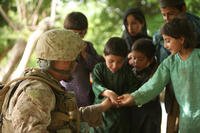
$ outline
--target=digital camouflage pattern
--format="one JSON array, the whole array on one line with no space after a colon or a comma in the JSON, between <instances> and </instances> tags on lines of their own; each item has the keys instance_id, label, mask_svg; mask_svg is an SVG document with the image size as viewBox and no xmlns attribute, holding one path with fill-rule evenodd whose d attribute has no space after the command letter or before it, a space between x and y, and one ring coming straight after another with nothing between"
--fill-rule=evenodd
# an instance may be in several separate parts
<instances>
[{"instance_id":1,"label":"digital camouflage pattern","mask_svg":"<svg viewBox=\"0 0 200 133\"><path fill-rule=\"evenodd\" d=\"M11 96L8 107L4 115L3 123L3 127L2 129L3 133L8 133L20 132L18 133L27 132L42 132L44 133L49 131L51 132L59 130L64 129L72 131L78 130L78 123L72 124L70 120L72 118L69 113L71 111L78 112L78 107L77 109L75 98L69 93L62 91L62 94L60 91L54 90L51 86L44 82L37 80L26 79L20 83L15 92L9 94L15 93ZM60 84L55 80L48 74L39 70L29 71L27 74L36 75L44 79L48 79L51 83L58 87L62 90ZM78 115L75 119L73 114L73 122L80 120ZM71 104L63 104L67 102ZM58 100L58 96L60 97Z\"/></svg>"},{"instance_id":2,"label":"digital camouflage pattern","mask_svg":"<svg viewBox=\"0 0 200 133\"><path fill-rule=\"evenodd\" d=\"M56 79L45 70L41 69L28 69L22 78L32 76L40 79L35 79L28 78L21 80L15 89L10 89L6 95L3 105L2 109L3 115L3 121L2 132L5 133L56 133L79 133L79 122L81 118L88 122L92 122L93 125L100 123L101 117L101 111L100 106L91 106L83 108L78 111L77 105L74 94L63 89L59 81ZM84 47L83 42L79 35L67 30L54 29L46 32L40 37L37 43L36 53L38 58L46 60L69 61L75 60L80 52ZM88 117L89 113L92 117Z\"/></svg>"},{"instance_id":3,"label":"digital camouflage pattern","mask_svg":"<svg viewBox=\"0 0 200 133\"><path fill-rule=\"evenodd\" d=\"M38 133L36 132L46 133L50 132L51 133L57 132L62 133L79 133L79 124L80 120L87 122L91 126L95 126L100 125L102 121L101 108L99 105L93 105L85 107L77 108L76 100L73 93L62 90L60 84L52 77L47 73L41 70L37 69L30 69L26 74L26 76L36 76L45 80L52 83L55 88L50 85L40 80L28 79L25 80L20 83L15 92L11 92L14 94L9 98L10 100L7 108L4 102L3 110L5 110L5 113L3 113L3 122L2 133Z\"/></svg>"},{"instance_id":4,"label":"digital camouflage pattern","mask_svg":"<svg viewBox=\"0 0 200 133\"><path fill-rule=\"evenodd\" d=\"M40 37L37 43L36 50L36 54L37 58L48 60L67 61L71 61L75 60L78 55L82 49L86 46L84 42L82 40L79 35L69 30L67 30L63 29L63 30L54 29L46 32Z\"/></svg>"}]
</instances>

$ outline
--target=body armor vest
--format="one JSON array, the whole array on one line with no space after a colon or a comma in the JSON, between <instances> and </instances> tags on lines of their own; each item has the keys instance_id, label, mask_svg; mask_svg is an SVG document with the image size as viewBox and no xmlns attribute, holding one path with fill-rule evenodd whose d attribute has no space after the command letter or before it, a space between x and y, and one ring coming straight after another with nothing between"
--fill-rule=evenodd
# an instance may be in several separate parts
<instances>
[{"instance_id":1,"label":"body armor vest","mask_svg":"<svg viewBox=\"0 0 200 133\"><path fill-rule=\"evenodd\" d=\"M51 123L48 127L48 131L52 133L79 133L80 122L80 118L77 105L76 103L75 94L72 92L64 91L64 90L58 82L52 79L52 77L43 71L39 69L29 69L25 72L25 76L21 78L17 79L16 79L5 85L3 89L7 89L7 92L13 92L8 95L6 95L4 102L5 102L2 108L2 116L3 116L9 104L9 101L20 83L24 80L29 79L37 80L45 83L48 84L54 93L56 100L55 108L51 113ZM14 86L10 87L9 84L16 82Z\"/></svg>"}]
</instances>

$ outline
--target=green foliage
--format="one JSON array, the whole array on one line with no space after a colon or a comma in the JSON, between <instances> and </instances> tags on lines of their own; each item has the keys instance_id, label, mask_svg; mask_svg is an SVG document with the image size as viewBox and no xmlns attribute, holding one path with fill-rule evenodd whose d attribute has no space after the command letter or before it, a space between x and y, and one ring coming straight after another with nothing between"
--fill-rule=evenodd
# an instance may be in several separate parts
<instances>
[{"instance_id":1,"label":"green foliage","mask_svg":"<svg viewBox=\"0 0 200 133\"><path fill-rule=\"evenodd\" d=\"M12 30L11 27L8 26L8 24L2 16L0 14L0 35L1 33L0 40L0 53L2 50L3 52L5 48L8 47L12 46L18 38L24 38L28 39L32 31L32 30L28 29L31 24L32 19L31 18L36 7L37 7L38 3L38 1L31 0L23 1L24 3L24 11L26 12L26 16L21 16L17 11L17 4L15 0L2 0L0 1L1 5L0 5L6 14L7 16L12 22L18 30L17 30L13 32L13 28ZM42 5L39 11L39 17L38 21L49 15L50 11L49 9L51 2L51 0L45 0ZM19 1L20 3L20 0Z\"/></svg>"},{"instance_id":2,"label":"green foliage","mask_svg":"<svg viewBox=\"0 0 200 133\"><path fill-rule=\"evenodd\" d=\"M101 7L102 5L101 9L95 10L96 13L89 18L90 26L88 32L88 40L91 40L95 45L99 53L103 53L102 52L104 45L109 38L113 36L121 36L122 26L122 21L119 10L111 7L109 8L105 6L107 5L102 4ZM98 5L99 8L100 4L100 2Z\"/></svg>"},{"instance_id":3,"label":"green foliage","mask_svg":"<svg viewBox=\"0 0 200 133\"><path fill-rule=\"evenodd\" d=\"M146 16L147 25L148 29L148 32L150 36L153 36L154 33L158 31L159 27L163 24L163 20L161 15L159 14L158 14L154 16Z\"/></svg>"},{"instance_id":4,"label":"green foliage","mask_svg":"<svg viewBox=\"0 0 200 133\"><path fill-rule=\"evenodd\" d=\"M16 37L15 36L17 35L13 34L12 28L11 30L8 26L3 26L5 27L0 28L0 36L1 34L0 39L0 53L2 53L6 48L11 47L12 47L13 43L14 44Z\"/></svg>"},{"instance_id":5,"label":"green foliage","mask_svg":"<svg viewBox=\"0 0 200 133\"><path fill-rule=\"evenodd\" d=\"M31 57L30 58L29 63L28 61L28 66L26 67L37 67L36 57L34 53L33 53Z\"/></svg>"},{"instance_id":6,"label":"green foliage","mask_svg":"<svg viewBox=\"0 0 200 133\"><path fill-rule=\"evenodd\" d=\"M200 2L199 0L198 0L186 0L187 10L195 14L200 14L200 9L199 11L200 7L199 1Z\"/></svg>"},{"instance_id":7,"label":"green foliage","mask_svg":"<svg viewBox=\"0 0 200 133\"><path fill-rule=\"evenodd\" d=\"M158 28L162 25L163 21L162 17L160 13L159 6L157 0L60 0L57 7L57 15L56 13L57 20L54 27L63 27L64 18L69 12L74 11L80 11L84 13L87 17L89 22L89 27L85 39L92 42L99 53L102 54L103 48L106 42L110 37L115 36L121 36L123 29L123 23L122 21L124 12L131 7L137 7L141 8L146 17L148 29L149 34L152 35L156 32ZM0 0L1 5L13 22L15 24L20 28L20 32L13 32L12 29L8 28L8 25L0 15L0 53L7 45L14 44L14 40L15 40L20 36L28 39L29 34L33 31L27 28L31 25L31 16L34 10L38 6L38 1L30 0L22 0L25 4L27 11L27 20L22 20L17 12L16 1L14 0ZM51 0L43 0L42 6L39 11L39 14L37 23L43 18L50 15ZM192 12L198 15L200 14L200 9L199 0L185 0L186 2L187 8L189 12Z\"/></svg>"}]
</instances>

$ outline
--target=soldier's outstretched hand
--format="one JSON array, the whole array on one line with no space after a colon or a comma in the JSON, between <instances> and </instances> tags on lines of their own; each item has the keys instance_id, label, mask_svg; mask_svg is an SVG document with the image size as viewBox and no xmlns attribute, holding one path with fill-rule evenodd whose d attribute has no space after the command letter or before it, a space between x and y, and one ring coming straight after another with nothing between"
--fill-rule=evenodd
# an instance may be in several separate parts
<instances>
[{"instance_id":1,"label":"soldier's outstretched hand","mask_svg":"<svg viewBox=\"0 0 200 133\"><path fill-rule=\"evenodd\" d=\"M134 100L133 96L132 96L129 94L124 94L120 96L117 98L117 99L119 106L130 106L134 105Z\"/></svg>"}]
</instances>

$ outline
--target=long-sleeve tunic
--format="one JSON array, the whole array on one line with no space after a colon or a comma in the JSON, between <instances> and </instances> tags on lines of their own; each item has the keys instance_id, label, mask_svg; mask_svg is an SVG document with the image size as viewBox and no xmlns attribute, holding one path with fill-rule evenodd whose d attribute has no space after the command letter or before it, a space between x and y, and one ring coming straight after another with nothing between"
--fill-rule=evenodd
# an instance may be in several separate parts
<instances>
[{"instance_id":1,"label":"long-sleeve tunic","mask_svg":"<svg viewBox=\"0 0 200 133\"><path fill-rule=\"evenodd\" d=\"M105 63L100 63L95 66L95 67L93 71L93 89L95 96L95 103L97 103L101 102L103 98L100 94L107 89L114 91L117 95L121 95L125 93L129 93L130 92L130 88L134 88L135 84L135 79L133 74L130 68L126 65L125 65L119 70L115 73L113 73L107 68ZM130 111L131 111L129 107L117 108L113 107L107 111L103 114L103 125L100 127L95 128L91 128L90 132L105 133L130 133L131 122L130 115L131 117Z\"/></svg>"},{"instance_id":2,"label":"long-sleeve tunic","mask_svg":"<svg viewBox=\"0 0 200 133\"><path fill-rule=\"evenodd\" d=\"M198 49L194 49L192 53L190 55L187 60L183 61L179 56L178 54L172 55L170 56L162 62L155 73L151 79L140 88L136 91L131 94L134 98L137 105L142 105L154 98L161 92L166 85L168 83L171 81L174 89L175 95L175 96L180 107L180 113L179 132L182 133L194 133L200 131L200 84L199 80L200 74L199 67L200 69L200 50Z\"/></svg>"}]
</instances>

